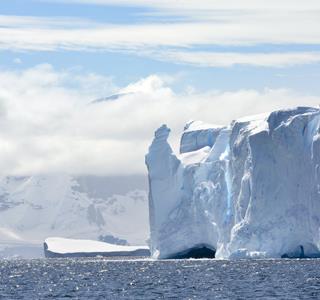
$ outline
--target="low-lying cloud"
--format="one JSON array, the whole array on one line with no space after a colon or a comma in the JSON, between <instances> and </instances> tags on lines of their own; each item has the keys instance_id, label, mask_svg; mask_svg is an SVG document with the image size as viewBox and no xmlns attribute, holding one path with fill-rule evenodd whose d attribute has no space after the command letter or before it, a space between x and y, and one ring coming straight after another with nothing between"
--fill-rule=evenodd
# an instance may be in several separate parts
<instances>
[{"instance_id":1,"label":"low-lying cloud","mask_svg":"<svg viewBox=\"0 0 320 300\"><path fill-rule=\"evenodd\" d=\"M74 70L57 70L45 63L22 71L0 71L0 168L2 175L23 175L56 172L65 172L74 174L116 175L145 173L144 156L152 139L154 130L165 122L172 130L171 140L176 148L181 131L185 123L191 119L198 119L215 124L228 124L231 120L245 115L258 113L286 107L301 105L319 105L320 97L301 95L286 89L242 90L231 92L212 90L202 93L186 91L178 93L174 91L173 86L175 78L168 76L151 75L125 87L117 87L110 78L96 74L83 74ZM97 97L108 96L115 93L120 93L121 97L111 100L92 103Z\"/></svg>"}]
</instances>

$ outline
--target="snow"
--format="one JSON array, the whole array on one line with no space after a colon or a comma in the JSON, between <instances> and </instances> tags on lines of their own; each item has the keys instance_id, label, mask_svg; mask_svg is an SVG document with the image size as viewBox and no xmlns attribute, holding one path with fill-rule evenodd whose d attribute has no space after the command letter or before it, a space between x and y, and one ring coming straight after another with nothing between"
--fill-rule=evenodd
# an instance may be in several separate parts
<instances>
[{"instance_id":1,"label":"snow","mask_svg":"<svg viewBox=\"0 0 320 300\"><path fill-rule=\"evenodd\" d=\"M184 128L184 132L198 131L201 130L216 129L220 129L224 127L224 126L219 125L215 125L207 123L197 120L198 121L192 120L186 124Z\"/></svg>"},{"instance_id":2,"label":"snow","mask_svg":"<svg viewBox=\"0 0 320 300\"><path fill-rule=\"evenodd\" d=\"M146 250L150 249L146 246L128 246L116 245L108 243L97 241L92 240L72 239L63 238L57 237L51 237L44 240L47 246L47 250L56 253L62 254L81 253L100 253L107 252L105 253L114 252L120 252L124 254L130 254L130 253L141 249Z\"/></svg>"},{"instance_id":3,"label":"snow","mask_svg":"<svg viewBox=\"0 0 320 300\"><path fill-rule=\"evenodd\" d=\"M204 160L207 158L211 149L209 146L207 146L195 151L185 152L187 153L181 153L178 157L181 161L183 164L187 165L203 161Z\"/></svg>"},{"instance_id":4,"label":"snow","mask_svg":"<svg viewBox=\"0 0 320 300\"><path fill-rule=\"evenodd\" d=\"M5 241L3 240L12 241L23 241L23 239L14 232L8 228L0 227L0 240Z\"/></svg>"},{"instance_id":5,"label":"snow","mask_svg":"<svg viewBox=\"0 0 320 300\"><path fill-rule=\"evenodd\" d=\"M111 178L114 188L108 184L108 178L98 177L79 178L66 174L52 174L48 175L38 175L22 177L0 177L0 257L4 252L9 253L8 249L12 249L11 254L15 255L17 248L36 247L43 248L43 240L49 236L58 236L68 238L99 240L99 236L111 235L117 238L126 240L130 244L145 245L149 235L147 196L147 191L140 189L136 189L125 180L132 181L135 179Z\"/></svg>"},{"instance_id":6,"label":"snow","mask_svg":"<svg viewBox=\"0 0 320 300\"><path fill-rule=\"evenodd\" d=\"M216 257L221 258L280 257L284 255L299 257L302 248L306 256L319 255L320 236L320 112L318 108L304 107L293 108L242 118L234 121L227 127L216 127L194 122L187 124L181 138L180 154L175 155L167 141L170 130L165 124L158 130L146 156L146 162L149 173L149 201L151 242L151 253L155 257L164 259L202 244L216 250Z\"/></svg>"}]
</instances>

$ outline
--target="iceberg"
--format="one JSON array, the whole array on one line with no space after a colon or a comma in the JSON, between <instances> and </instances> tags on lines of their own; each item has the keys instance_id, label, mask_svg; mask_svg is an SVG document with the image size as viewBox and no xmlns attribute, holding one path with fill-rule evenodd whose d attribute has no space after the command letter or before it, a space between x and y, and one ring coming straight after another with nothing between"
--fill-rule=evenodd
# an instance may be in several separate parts
<instances>
[{"instance_id":1,"label":"iceberg","mask_svg":"<svg viewBox=\"0 0 320 300\"><path fill-rule=\"evenodd\" d=\"M150 244L151 255L156 258L205 257L228 258L246 258L315 257L319 256L320 236L320 109L311 107L299 107L237 119L227 126L217 126L192 121L185 126L180 143L180 154L175 154L167 141L170 130L165 124L157 130L145 159L148 171L149 190Z\"/></svg>"},{"instance_id":2,"label":"iceberg","mask_svg":"<svg viewBox=\"0 0 320 300\"><path fill-rule=\"evenodd\" d=\"M55 237L51 237L46 239L44 243L44 251L46 259L47 258L78 257L94 257L101 256L105 257L128 256L150 256L150 252L148 246L129 246L117 245L99 241L89 240L71 239Z\"/></svg>"}]
</instances>

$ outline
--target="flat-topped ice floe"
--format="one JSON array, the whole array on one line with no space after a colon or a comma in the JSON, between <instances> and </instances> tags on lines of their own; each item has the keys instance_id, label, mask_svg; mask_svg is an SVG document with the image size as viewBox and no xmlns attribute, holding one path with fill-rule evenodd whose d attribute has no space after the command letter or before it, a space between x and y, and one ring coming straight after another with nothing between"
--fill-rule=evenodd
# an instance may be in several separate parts
<instances>
[{"instance_id":1,"label":"flat-topped ice floe","mask_svg":"<svg viewBox=\"0 0 320 300\"><path fill-rule=\"evenodd\" d=\"M45 257L49 258L66 257L91 257L102 256L106 257L125 256L150 256L149 247L145 246L128 246L116 245L98 241L90 240L69 239L65 238L54 237L50 238L47 238L44 243L44 249Z\"/></svg>"},{"instance_id":2,"label":"flat-topped ice floe","mask_svg":"<svg viewBox=\"0 0 320 300\"><path fill-rule=\"evenodd\" d=\"M242 118L234 121L228 126L212 126L198 122L191 122L187 124L182 135L179 154L174 154L167 140L170 130L165 124L157 130L146 159L149 176L149 198L151 249L152 256L158 258L212 256L220 258L257 257L319 257L320 239L320 109L311 107L300 107L292 109L284 110Z\"/></svg>"}]
</instances>

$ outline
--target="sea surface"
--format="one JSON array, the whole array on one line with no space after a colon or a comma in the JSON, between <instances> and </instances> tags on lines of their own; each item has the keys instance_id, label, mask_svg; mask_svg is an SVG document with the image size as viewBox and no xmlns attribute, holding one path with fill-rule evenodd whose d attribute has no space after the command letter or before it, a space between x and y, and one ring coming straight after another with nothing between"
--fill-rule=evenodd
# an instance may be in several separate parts
<instances>
[{"instance_id":1,"label":"sea surface","mask_svg":"<svg viewBox=\"0 0 320 300\"><path fill-rule=\"evenodd\" d=\"M114 260L102 259L46 259L24 260L0 260L0 299L134 299L320 299L320 260L245 260L233 261L211 260L173 260L155 261L148 259Z\"/></svg>"}]
</instances>

